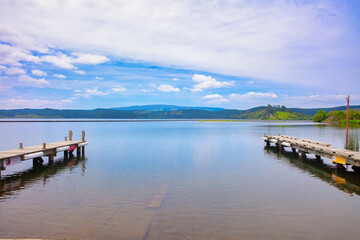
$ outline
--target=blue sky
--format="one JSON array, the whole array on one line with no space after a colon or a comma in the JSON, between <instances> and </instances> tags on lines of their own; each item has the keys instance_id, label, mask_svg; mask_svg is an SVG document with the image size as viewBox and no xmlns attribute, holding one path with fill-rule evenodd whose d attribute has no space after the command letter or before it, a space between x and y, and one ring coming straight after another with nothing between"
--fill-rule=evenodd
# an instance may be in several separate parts
<instances>
[{"instance_id":1,"label":"blue sky","mask_svg":"<svg viewBox=\"0 0 360 240\"><path fill-rule=\"evenodd\" d=\"M169 104L193 106L208 106L243 109L261 105L278 104L294 107L326 107L344 105L346 95L351 94L351 104L360 104L360 2L355 0L343 1L313 1L309 0L277 1L224 0L150 1L141 0L103 1L88 0L80 1L41 0L21 1L0 0L0 109L23 108L36 108L87 109L152 104Z\"/></svg>"}]
</instances>

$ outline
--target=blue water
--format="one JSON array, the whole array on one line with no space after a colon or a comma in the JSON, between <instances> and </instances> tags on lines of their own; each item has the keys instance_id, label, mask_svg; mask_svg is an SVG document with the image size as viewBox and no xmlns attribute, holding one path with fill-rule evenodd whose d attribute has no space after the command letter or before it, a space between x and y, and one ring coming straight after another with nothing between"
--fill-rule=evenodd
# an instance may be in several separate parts
<instances>
[{"instance_id":1,"label":"blue water","mask_svg":"<svg viewBox=\"0 0 360 240\"><path fill-rule=\"evenodd\" d=\"M46 158L43 166L32 167L32 160L8 167L2 173L0 201L0 238L29 237L63 239L226 239L356 239L360 233L358 226L360 219L360 187L359 174L335 170L330 160L317 161L311 154L306 161L289 152L281 153L272 148L267 150L261 137L266 133L270 135L282 134L326 142L338 147L345 147L345 129L312 124L311 122L204 122L190 121L186 122L129 122L25 123L0 123L0 150L15 149L21 141L26 146L63 140L70 129L74 132L74 139L81 139L81 131L85 130L87 143L84 159L64 160L62 154L58 154L55 164L49 165ZM159 198L163 200L159 208L149 208L149 204ZM359 129L353 129L350 134L358 141Z\"/></svg>"}]
</instances>

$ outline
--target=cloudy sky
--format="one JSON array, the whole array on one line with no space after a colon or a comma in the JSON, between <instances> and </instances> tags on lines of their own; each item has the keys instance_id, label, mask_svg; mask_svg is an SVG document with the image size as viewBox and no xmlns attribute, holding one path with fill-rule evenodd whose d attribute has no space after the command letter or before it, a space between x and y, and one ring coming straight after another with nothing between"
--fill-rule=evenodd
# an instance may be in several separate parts
<instances>
[{"instance_id":1,"label":"cloudy sky","mask_svg":"<svg viewBox=\"0 0 360 240\"><path fill-rule=\"evenodd\" d=\"M112 107L149 104L171 104L193 106L211 106L242 109L260 105L279 104L291 107L326 107L346 104L345 95L350 94L352 104L360 104L360 0L336 0L186 0L76 0L16 0L0 0L0 109L19 108L44 108L91 109L101 107Z\"/></svg>"}]
</instances>

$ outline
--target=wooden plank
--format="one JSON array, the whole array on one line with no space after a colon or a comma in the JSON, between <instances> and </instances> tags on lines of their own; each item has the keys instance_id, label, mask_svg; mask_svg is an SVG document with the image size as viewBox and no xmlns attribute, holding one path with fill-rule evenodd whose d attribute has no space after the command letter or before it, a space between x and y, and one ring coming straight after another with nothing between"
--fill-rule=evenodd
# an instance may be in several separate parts
<instances>
[{"instance_id":1,"label":"wooden plank","mask_svg":"<svg viewBox=\"0 0 360 240\"><path fill-rule=\"evenodd\" d=\"M360 165L360 153L353 151L345 149L330 147L330 144L315 141L306 139L298 139L294 137L284 135L276 136L270 136L265 134L264 137L266 137L268 142L269 141L277 143L280 142L284 146L290 146L299 150L300 151L311 153L319 156L323 156L332 158L334 155L346 158L356 165Z\"/></svg>"},{"instance_id":2,"label":"wooden plank","mask_svg":"<svg viewBox=\"0 0 360 240\"><path fill-rule=\"evenodd\" d=\"M43 147L43 143L42 145L31 146L29 147L25 147L21 149L15 149L3 151L0 151L0 159L4 159L13 157L25 155L41 151L44 151ZM60 142L48 143L46 145L46 149L44 150L49 150L76 144L82 143L82 141L58 141Z\"/></svg>"}]
</instances>

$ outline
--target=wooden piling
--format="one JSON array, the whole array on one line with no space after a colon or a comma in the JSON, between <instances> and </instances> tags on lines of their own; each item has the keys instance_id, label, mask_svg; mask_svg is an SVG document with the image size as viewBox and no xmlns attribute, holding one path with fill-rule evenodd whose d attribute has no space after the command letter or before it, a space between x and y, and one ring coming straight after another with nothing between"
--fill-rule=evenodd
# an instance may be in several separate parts
<instances>
[{"instance_id":1,"label":"wooden piling","mask_svg":"<svg viewBox=\"0 0 360 240\"><path fill-rule=\"evenodd\" d=\"M69 141L72 141L73 134L72 130L69 130Z\"/></svg>"},{"instance_id":2,"label":"wooden piling","mask_svg":"<svg viewBox=\"0 0 360 240\"><path fill-rule=\"evenodd\" d=\"M81 152L80 149L81 151L80 147L75 148L77 149L77 157L80 157L81 156Z\"/></svg>"},{"instance_id":3,"label":"wooden piling","mask_svg":"<svg viewBox=\"0 0 360 240\"><path fill-rule=\"evenodd\" d=\"M306 159L306 157L307 157L305 152L304 151L300 151L301 157L302 159Z\"/></svg>"},{"instance_id":4,"label":"wooden piling","mask_svg":"<svg viewBox=\"0 0 360 240\"><path fill-rule=\"evenodd\" d=\"M23 149L23 143L19 143L19 149Z\"/></svg>"}]
</instances>

